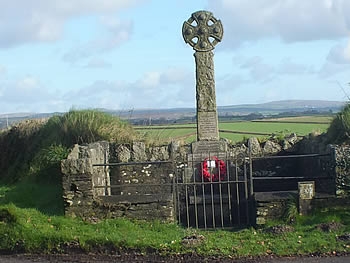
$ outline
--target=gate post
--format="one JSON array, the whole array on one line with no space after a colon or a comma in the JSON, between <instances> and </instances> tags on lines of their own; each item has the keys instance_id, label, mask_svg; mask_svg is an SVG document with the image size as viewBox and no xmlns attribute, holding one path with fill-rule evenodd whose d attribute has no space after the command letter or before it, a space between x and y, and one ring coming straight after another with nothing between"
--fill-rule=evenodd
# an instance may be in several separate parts
<instances>
[{"instance_id":1,"label":"gate post","mask_svg":"<svg viewBox=\"0 0 350 263\"><path fill-rule=\"evenodd\" d=\"M254 193L253 180L253 169L252 158L252 154L250 140L248 141L248 145L249 157L248 155L249 161L249 181L250 185L249 196L252 197Z\"/></svg>"}]
</instances>

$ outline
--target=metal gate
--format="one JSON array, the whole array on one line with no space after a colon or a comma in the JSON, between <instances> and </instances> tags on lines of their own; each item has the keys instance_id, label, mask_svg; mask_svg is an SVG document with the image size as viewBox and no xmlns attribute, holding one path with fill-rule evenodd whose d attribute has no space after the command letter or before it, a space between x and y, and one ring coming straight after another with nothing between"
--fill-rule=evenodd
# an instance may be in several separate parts
<instances>
[{"instance_id":1,"label":"metal gate","mask_svg":"<svg viewBox=\"0 0 350 263\"><path fill-rule=\"evenodd\" d=\"M250 225L253 219L252 214L253 201L251 187L252 186L249 157L243 156L239 156L235 158L230 157L227 153L223 154L215 154L210 153L198 155L189 155L186 163L178 164L175 180L175 200L178 222L187 227L205 228L203 229L212 228L239 227Z\"/></svg>"}]
</instances>

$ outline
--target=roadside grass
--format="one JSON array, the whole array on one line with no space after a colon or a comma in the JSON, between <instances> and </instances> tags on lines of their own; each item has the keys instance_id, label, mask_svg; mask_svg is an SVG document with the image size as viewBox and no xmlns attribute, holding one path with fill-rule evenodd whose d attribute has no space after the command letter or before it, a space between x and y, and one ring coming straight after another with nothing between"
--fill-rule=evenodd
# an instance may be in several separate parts
<instances>
[{"instance_id":1,"label":"roadside grass","mask_svg":"<svg viewBox=\"0 0 350 263\"><path fill-rule=\"evenodd\" d=\"M341 253L350 253L349 243L338 241L336 236L350 232L349 220L350 216L350 208L333 208L326 211L319 211L310 216L298 217L293 231L280 234L274 234L265 230L270 226L284 223L280 222L271 222L264 228L255 228L251 227L239 230L226 230L208 231L184 228L174 223L164 223L157 221L150 222L124 219L108 219L95 223L90 223L77 218L67 218L63 216L51 216L40 212L36 209L30 208L20 208L12 203L0 206L0 252L17 253L67 253L67 247L75 248L82 252L115 253L133 251L140 253L156 253L165 255L194 253L205 256L245 257L275 255L279 256L294 255L303 255L312 253L331 254L336 252ZM316 224L331 222L335 220L344 224L338 231L325 232L318 229ZM203 236L203 241L192 245L185 244L181 241L188 236Z\"/></svg>"},{"instance_id":2,"label":"roadside grass","mask_svg":"<svg viewBox=\"0 0 350 263\"><path fill-rule=\"evenodd\" d=\"M32 208L36 209L44 214L51 215L63 215L64 211L62 195L62 188L61 184L56 184L44 182L38 182L30 178L25 178L16 184L4 185L0 187L0 205L13 204L20 208Z\"/></svg>"}]
</instances>

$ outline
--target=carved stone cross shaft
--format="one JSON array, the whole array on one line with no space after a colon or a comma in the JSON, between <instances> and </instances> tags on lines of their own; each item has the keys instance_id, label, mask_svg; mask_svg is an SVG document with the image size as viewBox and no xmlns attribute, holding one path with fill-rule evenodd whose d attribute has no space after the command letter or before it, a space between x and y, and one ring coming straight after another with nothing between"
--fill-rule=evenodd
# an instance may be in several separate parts
<instances>
[{"instance_id":1,"label":"carved stone cross shaft","mask_svg":"<svg viewBox=\"0 0 350 263\"><path fill-rule=\"evenodd\" d=\"M185 42L192 46L195 51L196 73L196 89L197 111L197 141L215 141L219 140L218 121L215 90L214 69L213 57L214 55L212 51L217 43L221 41L223 34L223 28L220 20L215 19L210 11L196 11L183 25L182 32Z\"/></svg>"}]
</instances>

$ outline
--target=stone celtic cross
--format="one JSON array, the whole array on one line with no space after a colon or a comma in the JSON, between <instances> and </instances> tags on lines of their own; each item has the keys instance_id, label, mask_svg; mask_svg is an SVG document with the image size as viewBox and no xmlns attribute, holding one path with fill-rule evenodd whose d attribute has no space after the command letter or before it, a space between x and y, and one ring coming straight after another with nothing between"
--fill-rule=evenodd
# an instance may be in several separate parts
<instances>
[{"instance_id":1,"label":"stone celtic cross","mask_svg":"<svg viewBox=\"0 0 350 263\"><path fill-rule=\"evenodd\" d=\"M219 141L218 122L218 117L217 113L215 89L213 53L212 51L217 43L221 41L223 34L223 28L220 20L216 19L211 12L205 11L198 11L193 13L189 19L183 23L182 34L185 42L192 46L195 51L196 73L196 90L197 112L197 141Z\"/></svg>"}]
</instances>

